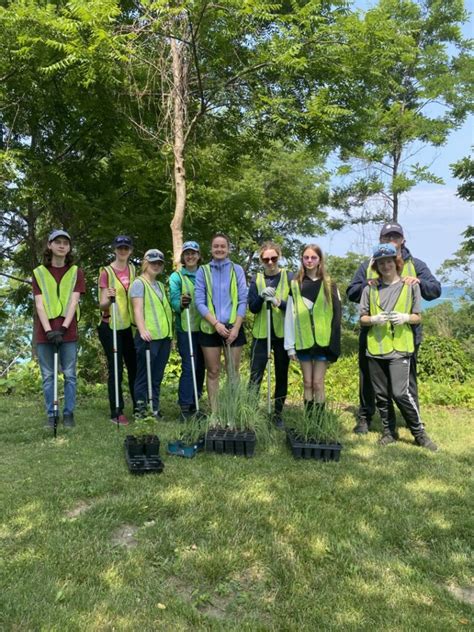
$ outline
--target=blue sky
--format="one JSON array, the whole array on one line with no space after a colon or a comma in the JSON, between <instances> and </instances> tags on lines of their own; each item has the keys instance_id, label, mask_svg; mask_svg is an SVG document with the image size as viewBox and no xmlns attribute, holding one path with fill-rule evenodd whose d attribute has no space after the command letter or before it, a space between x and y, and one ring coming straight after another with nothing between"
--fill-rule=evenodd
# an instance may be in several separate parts
<instances>
[{"instance_id":1,"label":"blue sky","mask_svg":"<svg viewBox=\"0 0 474 632\"><path fill-rule=\"evenodd\" d=\"M444 179L445 185L418 185L402 197L399 215L399 221L404 228L407 245L413 255L425 261L432 271L436 271L444 260L450 257L457 250L462 239L461 234L469 224L474 225L474 208L472 204L460 199L456 195L456 189L459 183L451 174L449 165L463 157L471 154L474 143L474 117L470 117L460 129L452 133L445 147L439 148L426 147L414 159L422 164L431 165L431 170ZM369 254L378 241L379 227L369 227L351 227L319 237L318 242L326 253L336 255L343 255L349 251ZM473 21L464 28L465 36L473 36ZM354 3L362 8L373 6L374 2L367 0ZM467 0L465 3L472 16L474 0Z\"/></svg>"}]
</instances>

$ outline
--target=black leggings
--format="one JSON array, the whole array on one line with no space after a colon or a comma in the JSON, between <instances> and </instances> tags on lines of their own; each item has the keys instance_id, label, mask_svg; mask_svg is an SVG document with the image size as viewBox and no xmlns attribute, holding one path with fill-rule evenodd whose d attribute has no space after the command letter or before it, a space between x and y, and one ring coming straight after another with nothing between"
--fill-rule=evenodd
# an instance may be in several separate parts
<instances>
[{"instance_id":1,"label":"black leggings","mask_svg":"<svg viewBox=\"0 0 474 632\"><path fill-rule=\"evenodd\" d=\"M274 358L275 370L275 388L274 392L275 408L275 413L281 413L286 399L288 387L288 377L289 357L287 352L284 348L282 338L272 338L272 346ZM250 384L260 389L267 363L267 339L254 339L252 340L251 353Z\"/></svg>"},{"instance_id":2,"label":"black leggings","mask_svg":"<svg viewBox=\"0 0 474 632\"><path fill-rule=\"evenodd\" d=\"M128 375L128 382L134 410L135 410L134 391L134 386L137 370L136 355L131 327L127 329L117 331L117 342L119 398L119 414L123 414L124 404L122 388L123 367L124 361L126 366ZM113 332L109 325L103 321L98 328L99 338L107 358L108 370L108 392L111 415L114 418L116 414L115 397L114 366L113 341Z\"/></svg>"}]
</instances>

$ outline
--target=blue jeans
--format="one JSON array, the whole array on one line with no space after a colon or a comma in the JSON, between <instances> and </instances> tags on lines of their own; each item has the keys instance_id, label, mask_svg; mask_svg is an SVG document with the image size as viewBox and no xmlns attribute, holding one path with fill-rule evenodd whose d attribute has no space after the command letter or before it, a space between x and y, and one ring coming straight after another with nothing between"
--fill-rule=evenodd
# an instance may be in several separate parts
<instances>
[{"instance_id":1,"label":"blue jeans","mask_svg":"<svg viewBox=\"0 0 474 632\"><path fill-rule=\"evenodd\" d=\"M178 402L181 407L195 406L194 388L193 384L191 359L188 336L187 332L177 331L177 342L178 350L182 360L181 373L178 390ZM202 395L205 373L205 369L204 358L201 347L198 342L199 332L192 332L192 338L196 375L198 398Z\"/></svg>"},{"instance_id":2,"label":"blue jeans","mask_svg":"<svg viewBox=\"0 0 474 632\"><path fill-rule=\"evenodd\" d=\"M62 343L59 347L59 371L62 370L64 377L64 405L63 414L68 415L72 414L75 408L76 394L76 372L77 350L77 341ZM54 415L54 355L55 345L47 343L39 343L37 346L37 352L43 383L43 390L47 415L50 417Z\"/></svg>"},{"instance_id":3,"label":"blue jeans","mask_svg":"<svg viewBox=\"0 0 474 632\"><path fill-rule=\"evenodd\" d=\"M153 411L159 411L159 400L161 383L163 379L165 368L169 358L171 347L171 338L165 338L160 340L154 340L150 342L150 357ZM134 389L134 398L138 409L143 409L148 400L146 357L146 344L137 332L135 336L134 342L137 355L137 372Z\"/></svg>"}]
</instances>

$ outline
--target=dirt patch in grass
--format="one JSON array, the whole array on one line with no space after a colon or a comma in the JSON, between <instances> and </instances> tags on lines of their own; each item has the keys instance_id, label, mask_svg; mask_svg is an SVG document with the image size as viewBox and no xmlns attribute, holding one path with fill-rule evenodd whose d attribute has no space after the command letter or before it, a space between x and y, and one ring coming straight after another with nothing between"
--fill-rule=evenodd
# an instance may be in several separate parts
<instances>
[{"instance_id":1,"label":"dirt patch in grass","mask_svg":"<svg viewBox=\"0 0 474 632\"><path fill-rule=\"evenodd\" d=\"M470 605L474 605L474 586L470 586L465 588L463 588L453 585L448 585L447 588L450 593L456 598L461 601Z\"/></svg>"},{"instance_id":2,"label":"dirt patch in grass","mask_svg":"<svg viewBox=\"0 0 474 632\"><path fill-rule=\"evenodd\" d=\"M229 595L219 595L199 585L194 586L176 577L171 577L167 585L173 592L177 596L184 601L193 605L203 615L218 619L225 619L227 615L227 609L233 598Z\"/></svg>"},{"instance_id":3,"label":"dirt patch in grass","mask_svg":"<svg viewBox=\"0 0 474 632\"><path fill-rule=\"evenodd\" d=\"M112 535L112 543L116 546L124 546L127 548L132 548L136 546L138 542L135 536L136 532L138 531L138 527L130 524L122 525L115 530Z\"/></svg>"},{"instance_id":4,"label":"dirt patch in grass","mask_svg":"<svg viewBox=\"0 0 474 632\"><path fill-rule=\"evenodd\" d=\"M72 520L76 519L78 517L90 509L93 505L93 503L88 503L84 501L80 501L77 505L70 510L66 512L66 517Z\"/></svg>"}]
</instances>

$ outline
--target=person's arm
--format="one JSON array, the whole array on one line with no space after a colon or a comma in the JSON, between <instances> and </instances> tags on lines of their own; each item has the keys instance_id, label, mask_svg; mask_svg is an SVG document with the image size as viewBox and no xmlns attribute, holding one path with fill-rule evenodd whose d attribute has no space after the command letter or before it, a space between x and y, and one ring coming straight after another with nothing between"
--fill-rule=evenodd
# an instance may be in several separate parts
<instances>
[{"instance_id":1,"label":"person's arm","mask_svg":"<svg viewBox=\"0 0 474 632\"><path fill-rule=\"evenodd\" d=\"M68 309L62 325L62 327L66 330L68 329L75 315L76 309L80 299L81 293L74 291L72 294Z\"/></svg>"},{"instance_id":2,"label":"person's arm","mask_svg":"<svg viewBox=\"0 0 474 632\"><path fill-rule=\"evenodd\" d=\"M418 259L413 259L413 261L420 287L422 298L428 301L435 300L441 296L441 284L433 275L427 265L422 261Z\"/></svg>"},{"instance_id":3,"label":"person's arm","mask_svg":"<svg viewBox=\"0 0 474 632\"><path fill-rule=\"evenodd\" d=\"M347 289L346 294L349 300L356 303L360 302L363 290L367 285L367 269L370 261L366 261L361 264L356 272Z\"/></svg>"},{"instance_id":4,"label":"person's arm","mask_svg":"<svg viewBox=\"0 0 474 632\"><path fill-rule=\"evenodd\" d=\"M116 296L116 289L114 288L108 287L108 276L106 270L102 270L100 274L99 281L100 294L99 299L99 305L101 310L106 311L110 310L111 304L111 297Z\"/></svg>"},{"instance_id":5,"label":"person's arm","mask_svg":"<svg viewBox=\"0 0 474 632\"><path fill-rule=\"evenodd\" d=\"M172 309L175 313L180 314L182 310L181 305L182 282L180 276L174 271L169 278L169 288L170 304Z\"/></svg>"},{"instance_id":6,"label":"person's arm","mask_svg":"<svg viewBox=\"0 0 474 632\"><path fill-rule=\"evenodd\" d=\"M287 300L287 308L285 313L284 330L284 347L287 352L290 359L296 360L295 341L295 329L293 309L293 302L291 294Z\"/></svg>"},{"instance_id":7,"label":"person's arm","mask_svg":"<svg viewBox=\"0 0 474 632\"><path fill-rule=\"evenodd\" d=\"M361 297L359 309L360 317L360 324L365 327L369 327L376 323L372 322L372 317L370 313L369 286L366 286L363 291Z\"/></svg>"},{"instance_id":8,"label":"person's arm","mask_svg":"<svg viewBox=\"0 0 474 632\"><path fill-rule=\"evenodd\" d=\"M239 330L241 324L245 317L247 305L248 290L244 271L242 267L236 264L234 267L236 275L237 285L238 300L237 311L237 316L241 317L239 326ZM234 326L234 328L237 323L237 319Z\"/></svg>"},{"instance_id":9,"label":"person's arm","mask_svg":"<svg viewBox=\"0 0 474 632\"><path fill-rule=\"evenodd\" d=\"M333 281L331 284L331 292L333 307L333 321L335 326L340 328L342 316L342 308L340 296L338 289L335 283Z\"/></svg>"},{"instance_id":10,"label":"person's arm","mask_svg":"<svg viewBox=\"0 0 474 632\"><path fill-rule=\"evenodd\" d=\"M132 297L132 303L135 320L135 323L141 337L144 341L151 342L152 338L151 334L146 328L144 318L144 301L143 297Z\"/></svg>"},{"instance_id":11,"label":"person's arm","mask_svg":"<svg viewBox=\"0 0 474 632\"><path fill-rule=\"evenodd\" d=\"M251 282L249 287L248 294L248 300L249 310L254 314L258 314L261 310L263 306L264 300L263 298L259 296L255 276Z\"/></svg>"},{"instance_id":12,"label":"person's arm","mask_svg":"<svg viewBox=\"0 0 474 632\"><path fill-rule=\"evenodd\" d=\"M43 304L42 294L36 294L34 298L35 298L35 305L38 317L43 328L46 333L52 330L52 329Z\"/></svg>"}]
</instances>

